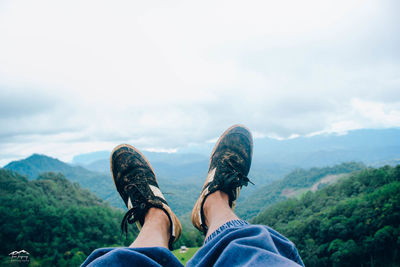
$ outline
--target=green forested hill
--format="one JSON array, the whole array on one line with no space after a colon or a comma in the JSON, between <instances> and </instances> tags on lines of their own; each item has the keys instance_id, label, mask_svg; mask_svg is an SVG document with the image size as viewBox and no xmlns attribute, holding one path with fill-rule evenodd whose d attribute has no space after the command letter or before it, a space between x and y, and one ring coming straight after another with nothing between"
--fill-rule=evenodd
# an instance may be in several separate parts
<instances>
[{"instance_id":1,"label":"green forested hill","mask_svg":"<svg viewBox=\"0 0 400 267\"><path fill-rule=\"evenodd\" d=\"M253 219L254 223L269 225L291 239L298 247L302 257L308 266L392 266L399 261L400 203L400 167L386 167L378 169L366 169L365 165L358 163L345 163L331 167L295 170L283 179L265 187L261 187L253 194L238 203L238 211L244 210L247 219L261 211L259 215ZM0 169L0 222L2 226L0 231L1 245L0 254L5 262L9 260L8 255L11 251L24 249L31 253L33 259L32 266L41 265L75 266L80 264L94 248L116 245L129 245L137 231L133 226L128 240L121 238L119 226L124 212L111 207L93 194L76 183L71 183L63 175L51 173L39 175L38 179L32 180L8 170ZM201 189L197 184L189 187L184 184L179 185L160 180L160 183L166 196L172 207L181 218L184 228L182 237L176 245L197 246L202 245L202 235L190 225L189 218L190 210ZM333 176L337 184L327 185L332 181L325 178ZM311 188L319 190L314 193L303 193ZM115 191L114 185L104 188ZM294 196L298 198L285 199Z\"/></svg>"},{"instance_id":2,"label":"green forested hill","mask_svg":"<svg viewBox=\"0 0 400 267\"><path fill-rule=\"evenodd\" d=\"M325 186L343 175L366 168L366 167L363 163L347 162L330 167L318 168L312 168L307 170L301 169L297 169L291 172L282 179L274 182L268 185L259 187L258 189L246 198L239 199L238 206L236 210L237 214L243 218L247 219L252 218L272 204L285 200L296 195L296 193L310 190L313 185L317 186L315 190ZM244 188L245 191L248 188Z\"/></svg>"},{"instance_id":3,"label":"green forested hill","mask_svg":"<svg viewBox=\"0 0 400 267\"><path fill-rule=\"evenodd\" d=\"M11 170L26 175L29 180L35 179L38 174L45 172L60 172L64 174L66 178L70 181L79 183L82 187L88 189L102 199L110 202L112 206L126 209L118 193L112 180L110 172L105 173L93 172L79 166L72 166L57 159L42 155L35 154L27 158L19 161L15 161L5 166L5 169ZM190 213L202 187L203 179L199 180L197 184L189 181L185 183L175 182L157 177L159 184L170 206L180 219L185 230L180 241L174 246L178 247L181 245L194 246L198 246L202 244L202 235L190 224ZM206 167L202 176L206 177ZM183 177L184 173L177 173Z\"/></svg>"},{"instance_id":4,"label":"green forested hill","mask_svg":"<svg viewBox=\"0 0 400 267\"><path fill-rule=\"evenodd\" d=\"M12 162L5 166L4 169L15 171L21 174L26 175L29 180L35 179L40 173L49 172L62 173L69 181L78 183L84 188L88 189L102 199L110 202L112 206L125 209L125 205L121 199L116 189L111 176L110 170L106 173L102 173L91 171L79 166L73 166L54 158L43 155L34 154L31 156L22 160ZM163 178L157 177L160 186L167 200L177 215L179 216L190 212L201 189L203 178L196 183L188 181L184 183L174 181ZM204 168L204 174L202 178L206 176L206 168ZM174 169L180 169L176 167Z\"/></svg>"},{"instance_id":5,"label":"green forested hill","mask_svg":"<svg viewBox=\"0 0 400 267\"><path fill-rule=\"evenodd\" d=\"M351 172L366 167L362 164L358 163L345 163L331 167L319 168L314 168L307 170L298 169L289 174L285 178L267 186L261 186L256 178L257 187L250 186L243 189L236 212L245 219L249 219L270 205L278 201L283 200L291 196L282 194L285 189L296 190L300 189L309 190L311 185L319 181L328 175L334 175ZM4 167L16 171L28 176L29 179L34 179L37 174L48 171L61 172L72 182L78 182L82 187L87 188L101 198L110 202L110 204L118 207L125 208L114 186L110 173L106 174L89 171L84 168L70 165L56 159L42 155L35 154L25 159L11 163ZM198 183L191 183L188 181L184 183L173 182L174 179L167 179L158 177L159 185L171 207L180 219L184 228L184 232L181 239L177 245L196 246L201 245L202 241L201 235L191 224L190 216L191 210L201 190L203 179L199 179ZM202 176L206 177L206 172ZM259 177L263 176L260 172Z\"/></svg>"},{"instance_id":6,"label":"green forested hill","mask_svg":"<svg viewBox=\"0 0 400 267\"><path fill-rule=\"evenodd\" d=\"M62 173L66 178L72 182L77 182L84 188L88 189L102 199L109 201L112 206L123 208L124 205L115 189L111 176L101 173L93 172L79 166L72 166L55 158L37 154L34 154L24 160L14 161L4 166L4 169L15 171L23 175L26 175L29 180L36 179L40 173L49 172Z\"/></svg>"},{"instance_id":7,"label":"green forested hill","mask_svg":"<svg viewBox=\"0 0 400 267\"><path fill-rule=\"evenodd\" d=\"M120 223L124 215L123 211L111 207L98 198L87 190L81 188L79 184L70 182L61 174L48 173L40 175L37 180L28 181L25 177L11 171L0 169L0 238L1 242L0 255L4 264L9 262L8 254L13 251L24 249L30 253L32 262L30 266L78 266L92 250L100 247L128 245L133 239L137 232L133 226L127 238L121 236Z\"/></svg>"},{"instance_id":8,"label":"green forested hill","mask_svg":"<svg viewBox=\"0 0 400 267\"><path fill-rule=\"evenodd\" d=\"M299 199L292 199L273 205L252 220L253 223L264 224L268 225L286 236L295 243L304 261L307 266L400 266L400 164L396 167L383 167L379 169L367 169L353 174L348 178L336 184L328 186L314 193L309 192Z\"/></svg>"}]
</instances>

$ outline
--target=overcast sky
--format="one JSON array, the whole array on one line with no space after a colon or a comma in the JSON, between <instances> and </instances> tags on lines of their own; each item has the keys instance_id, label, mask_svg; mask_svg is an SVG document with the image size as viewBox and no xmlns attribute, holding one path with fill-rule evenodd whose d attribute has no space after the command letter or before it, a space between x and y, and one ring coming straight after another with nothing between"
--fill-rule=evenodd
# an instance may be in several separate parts
<instances>
[{"instance_id":1,"label":"overcast sky","mask_svg":"<svg viewBox=\"0 0 400 267\"><path fill-rule=\"evenodd\" d=\"M245 123L258 139L265 136L284 138L330 132L342 133L352 129L400 127L400 1L375 0L313 1L168 1L98 1L4 1L0 3L0 166L33 153L42 153L68 161L76 154L112 148L122 142L127 142L142 149L161 151L173 151L191 144L200 144L214 139L233 123Z\"/></svg>"}]
</instances>

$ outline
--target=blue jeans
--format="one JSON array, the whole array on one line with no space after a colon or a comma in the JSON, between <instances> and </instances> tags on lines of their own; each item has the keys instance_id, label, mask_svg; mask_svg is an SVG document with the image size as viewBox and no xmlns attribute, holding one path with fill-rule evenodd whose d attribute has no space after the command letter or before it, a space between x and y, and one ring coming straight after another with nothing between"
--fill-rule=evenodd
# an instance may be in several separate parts
<instances>
[{"instance_id":1,"label":"blue jeans","mask_svg":"<svg viewBox=\"0 0 400 267\"><path fill-rule=\"evenodd\" d=\"M261 225L251 225L242 220L234 220L228 222L215 231L205 240L204 244L187 264L187 266L304 266L304 265L293 243L283 236L269 227ZM83 266L182 266L178 259L167 249L162 247L151 247L149 248L104 248L98 249L91 253L82 265Z\"/></svg>"}]
</instances>

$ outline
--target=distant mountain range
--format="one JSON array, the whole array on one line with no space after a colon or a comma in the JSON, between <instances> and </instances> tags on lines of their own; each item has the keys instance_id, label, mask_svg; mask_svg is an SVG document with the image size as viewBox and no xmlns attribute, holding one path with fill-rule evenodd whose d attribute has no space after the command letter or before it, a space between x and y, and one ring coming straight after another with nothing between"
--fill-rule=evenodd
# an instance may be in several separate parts
<instances>
[{"instance_id":1,"label":"distant mountain range","mask_svg":"<svg viewBox=\"0 0 400 267\"><path fill-rule=\"evenodd\" d=\"M305 168L333 166L345 162L362 162L369 166L379 167L385 165L395 165L400 163L400 129L392 128L393 129L367 130L356 130L344 135L332 134L325 134L282 140L267 138L258 138L254 140L254 150L252 166L249 175L252 181L258 186L263 186L281 178L297 168ZM153 166L159 179L171 182L195 184L201 186L207 173L210 153L214 144L206 143L202 145L189 146L174 153L160 153L143 151ZM110 151L100 151L92 153L76 155L72 162L76 165L82 166L90 170L109 174L109 159ZM249 196L257 187L252 186L243 191L242 198Z\"/></svg>"},{"instance_id":2,"label":"distant mountain range","mask_svg":"<svg viewBox=\"0 0 400 267\"><path fill-rule=\"evenodd\" d=\"M253 223L259 223L271 226L295 242L306 264L310 266L333 265L330 263L350 263L355 266L361 261L366 265L375 265L380 262L387 266L395 266L398 261L399 215L400 166L375 169L369 168L362 163L350 162L322 168L296 169L282 178L267 185L254 187L253 192L244 198L240 198L236 211L241 218L249 219ZM4 166L6 170L0 169L2 214L2 235L6 241L1 254L4 264L9 263L8 253L17 245L35 255L35 263L44 265L51 262L54 266L66 261L73 265L79 265L94 248L105 246L128 245L129 241L119 238L119 224L124 212L114 209L75 183L70 183L60 174L39 174L48 171L66 173L68 179L76 182L94 192L103 199L113 200L112 192L119 199L109 174L91 171L79 166L74 166L43 155L35 154L23 160L14 162ZM175 245L199 246L203 243L201 234L190 225L190 211L201 189L201 185L159 178L162 191L173 193L166 196L172 208L181 219L184 229L182 239ZM185 168L195 163L189 162L176 168ZM395 158L385 162L397 162ZM15 172L24 173L26 177L21 176ZM121 201L113 205L123 205ZM248 187L241 192L249 191ZM313 194L307 191L318 191ZM131 231L129 240L133 238Z\"/></svg>"},{"instance_id":3,"label":"distant mountain range","mask_svg":"<svg viewBox=\"0 0 400 267\"><path fill-rule=\"evenodd\" d=\"M295 190L286 184L300 175L307 180L307 175L301 172L315 172L315 169L299 171L299 168L308 169L312 167L323 168L327 166L339 165L344 162L363 162L367 165L378 166L386 164L394 165L400 163L400 129L386 129L382 130L360 130L350 132L346 135L320 135L309 137L303 137L280 141L267 138L255 139L253 162L249 177L257 186L251 185L241 191L241 197L238 204L238 214L250 218L267 206L272 195L278 199L297 194L303 190L309 190L311 186L318 187L318 179L327 178L319 175L313 180L313 184L307 184L306 180L298 180ZM200 191L208 170L209 154L214 144L207 144L202 147L189 148L173 153L143 152L155 169L160 186L171 206L179 216L188 215ZM42 172L61 172L71 181L80 183L82 187L87 188L101 198L110 202L115 207L126 208L116 191L111 176L109 166L109 151L100 151L93 153L79 155L74 158L72 164L68 164L57 159L41 155L35 154L25 159L9 163L3 168L19 172L31 179L35 179ZM359 169L361 165L355 168L340 172L345 173ZM271 183L283 178L280 182Z\"/></svg>"},{"instance_id":4,"label":"distant mountain range","mask_svg":"<svg viewBox=\"0 0 400 267\"><path fill-rule=\"evenodd\" d=\"M258 138L254 140L254 151L252 167L249 175L258 184L265 184L282 177L294 169L300 168L324 167L352 161L361 162L373 166L381 166L387 164L395 165L400 162L400 129L393 128L389 129L367 129L351 131L344 135L332 134L322 134L309 137L301 137L283 140L279 140L268 138ZM157 176L182 182L205 175L208 169L209 155L214 144L206 143L202 145L190 146L180 150L176 153L167 153L143 152L157 171ZM99 151L75 156L72 163L83 166L89 170L101 172L109 172L109 160L110 151Z\"/></svg>"}]
</instances>

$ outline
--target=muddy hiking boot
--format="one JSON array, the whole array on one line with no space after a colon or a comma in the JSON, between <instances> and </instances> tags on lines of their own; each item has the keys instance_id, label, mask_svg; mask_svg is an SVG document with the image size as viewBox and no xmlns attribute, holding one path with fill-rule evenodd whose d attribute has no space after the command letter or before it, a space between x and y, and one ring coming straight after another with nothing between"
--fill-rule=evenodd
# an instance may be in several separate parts
<instances>
[{"instance_id":1,"label":"muddy hiking boot","mask_svg":"<svg viewBox=\"0 0 400 267\"><path fill-rule=\"evenodd\" d=\"M241 125L234 125L225 131L218 140L211 154L208 175L200 195L192 211L191 219L194 226L206 235L208 229L204 217L203 206L206 198L211 194L219 190L225 193L229 196L229 206L234 209L242 186L247 186L249 182L252 183L247 176L249 172L252 158L253 140L250 131L245 127Z\"/></svg>"},{"instance_id":2,"label":"muddy hiking boot","mask_svg":"<svg viewBox=\"0 0 400 267\"><path fill-rule=\"evenodd\" d=\"M154 170L142 153L132 146L125 144L117 146L112 152L110 161L112 176L117 189L128 209L121 223L121 231L127 233L128 224L136 223L139 231L143 225L146 212L152 207L158 208L164 211L168 216L170 223L170 230L171 236L169 242L169 247L172 251L172 244L179 239L181 232L181 225L175 214L173 213L158 186Z\"/></svg>"}]
</instances>

